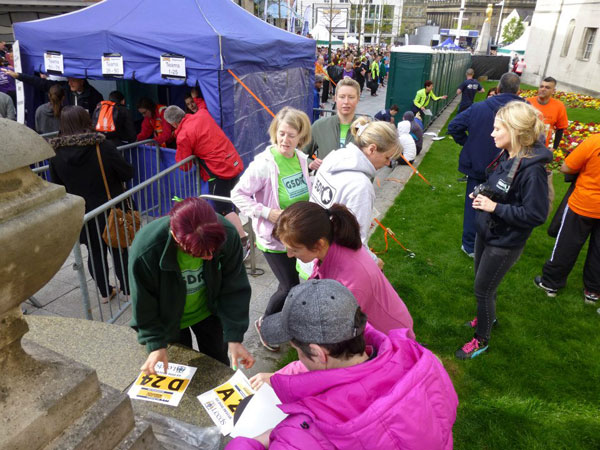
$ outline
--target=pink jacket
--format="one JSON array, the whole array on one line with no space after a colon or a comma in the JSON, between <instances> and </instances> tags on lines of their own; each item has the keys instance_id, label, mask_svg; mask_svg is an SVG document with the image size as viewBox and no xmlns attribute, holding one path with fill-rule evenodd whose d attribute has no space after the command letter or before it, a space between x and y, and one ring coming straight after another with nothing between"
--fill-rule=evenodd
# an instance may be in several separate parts
<instances>
[{"instance_id":1,"label":"pink jacket","mask_svg":"<svg viewBox=\"0 0 600 450\"><path fill-rule=\"evenodd\" d=\"M413 330L413 321L408 309L390 283L366 250L364 246L357 251L333 243L330 247L324 260L320 265L315 263L311 278L332 279L338 281L352 292L363 312L367 315L369 323L379 330L387 335L391 329L408 328L408 337L415 338Z\"/></svg>"},{"instance_id":2,"label":"pink jacket","mask_svg":"<svg viewBox=\"0 0 600 450\"><path fill-rule=\"evenodd\" d=\"M353 367L308 372L299 361L290 364L271 378L272 385L281 402L280 409L290 415L271 431L269 449L312 449L451 450L453 446L452 428L456 418L458 399L449 376L436 356L407 336L407 330L392 330L388 337L368 326L365 334L366 342L377 350L377 357ZM237 438L227 445L228 450L252 449L265 450L255 439Z\"/></svg>"},{"instance_id":3,"label":"pink jacket","mask_svg":"<svg viewBox=\"0 0 600 450\"><path fill-rule=\"evenodd\" d=\"M280 209L278 194L278 184L279 170L270 149L273 145L269 145L264 151L257 155L241 177L239 181L231 192L231 198L236 207L245 215L252 219L252 226L258 242L265 248L272 250L285 251L284 245L272 236L274 224L267 220L269 213L271 209ZM296 149L296 153L310 193L311 189L311 183L308 173L307 155Z\"/></svg>"}]
</instances>

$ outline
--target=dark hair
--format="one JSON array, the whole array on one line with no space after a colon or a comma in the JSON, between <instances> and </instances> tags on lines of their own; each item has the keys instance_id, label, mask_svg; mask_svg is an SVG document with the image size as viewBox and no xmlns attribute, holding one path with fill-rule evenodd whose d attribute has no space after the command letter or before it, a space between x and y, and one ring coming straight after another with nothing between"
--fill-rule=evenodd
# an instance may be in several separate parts
<instances>
[{"instance_id":1,"label":"dark hair","mask_svg":"<svg viewBox=\"0 0 600 450\"><path fill-rule=\"evenodd\" d=\"M48 94L48 98L52 108L53 112L53 116L60 119L62 109L63 107L63 103L65 95L64 89L59 84L55 84L50 87Z\"/></svg>"},{"instance_id":2,"label":"dark hair","mask_svg":"<svg viewBox=\"0 0 600 450\"><path fill-rule=\"evenodd\" d=\"M355 355L360 355L364 353L366 347L366 343L364 337L364 330L367 320L366 314L357 306L353 325L363 331L359 335L350 339L337 343L330 344L324 343L314 343L327 350L331 357L343 359L348 359ZM310 343L304 343L292 337L291 342L311 360L315 355L310 348Z\"/></svg>"},{"instance_id":3,"label":"dark hair","mask_svg":"<svg viewBox=\"0 0 600 450\"><path fill-rule=\"evenodd\" d=\"M125 99L125 96L120 91L116 90L111 92L110 93L108 97L109 101L116 102L114 103L119 103Z\"/></svg>"},{"instance_id":4,"label":"dark hair","mask_svg":"<svg viewBox=\"0 0 600 450\"><path fill-rule=\"evenodd\" d=\"M508 72L502 75L499 82L498 87L498 93L510 93L515 94L519 91L520 81L520 77L516 73Z\"/></svg>"},{"instance_id":5,"label":"dark hair","mask_svg":"<svg viewBox=\"0 0 600 450\"><path fill-rule=\"evenodd\" d=\"M394 110L395 111L399 111L399 108L397 104L393 104L390 108L390 111Z\"/></svg>"},{"instance_id":6,"label":"dark hair","mask_svg":"<svg viewBox=\"0 0 600 450\"><path fill-rule=\"evenodd\" d=\"M224 244L226 237L226 232L224 227L219 221L217 215L208 202L202 199L194 197L191 197L175 204L169 213L170 217L170 229L175 237L180 248L186 253L196 257L200 257L205 255L210 252L215 252Z\"/></svg>"},{"instance_id":7,"label":"dark hair","mask_svg":"<svg viewBox=\"0 0 600 450\"><path fill-rule=\"evenodd\" d=\"M497 94L498 92L498 87L496 86L491 88L487 91L486 99L492 95L492 93Z\"/></svg>"},{"instance_id":8,"label":"dark hair","mask_svg":"<svg viewBox=\"0 0 600 450\"><path fill-rule=\"evenodd\" d=\"M434 84L433 83L431 80L427 80L426 82L425 80L424 87L426 88Z\"/></svg>"},{"instance_id":9,"label":"dark hair","mask_svg":"<svg viewBox=\"0 0 600 450\"><path fill-rule=\"evenodd\" d=\"M155 102L151 99L147 97L143 97L138 100L136 108L138 109L142 108L147 110L150 111L153 116L155 112L156 106Z\"/></svg>"},{"instance_id":10,"label":"dark hair","mask_svg":"<svg viewBox=\"0 0 600 450\"><path fill-rule=\"evenodd\" d=\"M87 110L80 106L69 105L62 108L60 118L59 135L71 135L88 133L93 131L90 117Z\"/></svg>"},{"instance_id":11,"label":"dark hair","mask_svg":"<svg viewBox=\"0 0 600 450\"><path fill-rule=\"evenodd\" d=\"M545 82L549 82L554 84L555 85L557 84L557 80L555 78L551 77L547 77L542 80Z\"/></svg>"},{"instance_id":12,"label":"dark hair","mask_svg":"<svg viewBox=\"0 0 600 450\"><path fill-rule=\"evenodd\" d=\"M326 209L315 203L301 201L290 206L284 210L274 227L273 234L280 241L284 240L293 245L300 245L312 250L320 239L325 238L329 244L334 243L355 250L361 249L362 244L360 234L360 227L353 213L341 204L335 204Z\"/></svg>"}]
</instances>

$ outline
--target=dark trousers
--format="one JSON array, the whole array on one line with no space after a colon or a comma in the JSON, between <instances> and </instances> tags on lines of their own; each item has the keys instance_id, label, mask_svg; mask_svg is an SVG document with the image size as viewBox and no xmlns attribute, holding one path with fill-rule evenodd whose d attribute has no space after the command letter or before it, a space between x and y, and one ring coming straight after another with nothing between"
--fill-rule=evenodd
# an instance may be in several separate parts
<instances>
[{"instance_id":1,"label":"dark trousers","mask_svg":"<svg viewBox=\"0 0 600 450\"><path fill-rule=\"evenodd\" d=\"M465 250L469 253L473 253L474 249L476 230L476 212L472 206L472 200L468 195L473 192L475 187L486 180L481 180L468 176L466 187L465 202L464 208L463 225L462 244Z\"/></svg>"},{"instance_id":2,"label":"dark trousers","mask_svg":"<svg viewBox=\"0 0 600 450\"><path fill-rule=\"evenodd\" d=\"M324 79L323 84L321 96L321 103L326 103L328 99L330 83L328 79Z\"/></svg>"},{"instance_id":3,"label":"dark trousers","mask_svg":"<svg viewBox=\"0 0 600 450\"><path fill-rule=\"evenodd\" d=\"M544 285L556 289L565 287L569 274L577 260L580 252L589 235L590 241L584 267L583 277L584 287L591 292L600 293L600 219L586 217L573 212L567 204L563 214L560 227L550 259L544 264L543 269L542 281Z\"/></svg>"},{"instance_id":4,"label":"dark trousers","mask_svg":"<svg viewBox=\"0 0 600 450\"><path fill-rule=\"evenodd\" d=\"M279 282L278 289L271 297L264 314L265 317L281 311L285 302L287 295L291 288L299 284L299 277L296 268L296 259L288 257L286 253L274 253L264 252L265 258L269 266Z\"/></svg>"},{"instance_id":5,"label":"dark trousers","mask_svg":"<svg viewBox=\"0 0 600 450\"><path fill-rule=\"evenodd\" d=\"M89 243L84 229L82 236L81 242L87 246L88 252L88 269L98 288L102 297L108 297L114 288L110 283L108 277L109 272L108 261L108 253L112 258L114 270L120 285L120 288L124 295L129 295L128 266L128 249L113 248L109 249L101 236L102 231L100 231L100 236L94 226L89 227L90 238ZM103 225L99 230L104 230Z\"/></svg>"},{"instance_id":6,"label":"dark trousers","mask_svg":"<svg viewBox=\"0 0 600 450\"><path fill-rule=\"evenodd\" d=\"M460 104L458 110L457 114L458 114L464 111L469 108L472 104L473 103L469 103L467 104Z\"/></svg>"},{"instance_id":7,"label":"dark trousers","mask_svg":"<svg viewBox=\"0 0 600 450\"><path fill-rule=\"evenodd\" d=\"M477 302L477 323L476 336L485 340L489 340L493 322L496 318L496 297L497 289L504 276L509 270L518 260L523 250L524 246L519 248L504 248L486 245L482 238L477 236L475 243L475 257L474 264L475 274L474 291Z\"/></svg>"},{"instance_id":8,"label":"dark trousers","mask_svg":"<svg viewBox=\"0 0 600 450\"><path fill-rule=\"evenodd\" d=\"M372 95L376 94L378 87L378 83L376 77L375 79L371 79L367 84L367 86L371 91L371 95Z\"/></svg>"},{"instance_id":9,"label":"dark trousers","mask_svg":"<svg viewBox=\"0 0 600 450\"><path fill-rule=\"evenodd\" d=\"M212 315L188 328L181 329L178 343L187 347L192 348L192 331L196 337L200 352L217 360L228 366L230 362L227 352L227 346L223 339L223 330L219 317Z\"/></svg>"}]
</instances>

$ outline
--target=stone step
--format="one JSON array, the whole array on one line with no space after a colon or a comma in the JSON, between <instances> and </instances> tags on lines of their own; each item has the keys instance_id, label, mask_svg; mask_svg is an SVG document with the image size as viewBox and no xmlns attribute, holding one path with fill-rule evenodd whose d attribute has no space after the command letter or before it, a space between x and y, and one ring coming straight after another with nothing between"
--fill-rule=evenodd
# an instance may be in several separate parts
<instances>
[{"instance_id":1,"label":"stone step","mask_svg":"<svg viewBox=\"0 0 600 450\"><path fill-rule=\"evenodd\" d=\"M43 450L98 450L111 449L118 445L125 436L133 429L135 425L132 407L128 396L106 385L101 385L101 397L61 434L47 446Z\"/></svg>"},{"instance_id":2,"label":"stone step","mask_svg":"<svg viewBox=\"0 0 600 450\"><path fill-rule=\"evenodd\" d=\"M129 433L114 450L163 450L165 449L155 436L149 423L140 419L136 419L135 428L129 432Z\"/></svg>"}]
</instances>

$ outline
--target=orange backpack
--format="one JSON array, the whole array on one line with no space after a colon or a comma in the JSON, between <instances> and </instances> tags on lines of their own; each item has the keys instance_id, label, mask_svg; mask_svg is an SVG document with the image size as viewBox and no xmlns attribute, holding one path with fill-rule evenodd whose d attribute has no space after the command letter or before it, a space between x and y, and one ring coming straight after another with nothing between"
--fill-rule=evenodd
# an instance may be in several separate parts
<instances>
[{"instance_id":1,"label":"orange backpack","mask_svg":"<svg viewBox=\"0 0 600 450\"><path fill-rule=\"evenodd\" d=\"M99 113L97 122L95 127L96 131L105 133L110 132L114 132L116 129L113 116L114 112L115 102L109 101L101 101L99 108Z\"/></svg>"}]
</instances>

